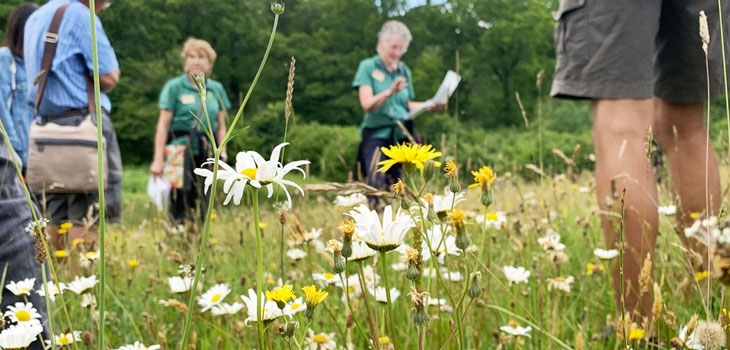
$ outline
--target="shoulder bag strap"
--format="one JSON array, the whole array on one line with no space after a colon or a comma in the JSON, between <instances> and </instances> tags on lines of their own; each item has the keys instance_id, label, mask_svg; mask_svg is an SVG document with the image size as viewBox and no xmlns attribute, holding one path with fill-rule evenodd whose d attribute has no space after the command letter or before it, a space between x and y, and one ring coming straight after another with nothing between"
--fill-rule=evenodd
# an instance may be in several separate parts
<instances>
[{"instance_id":1,"label":"shoulder bag strap","mask_svg":"<svg viewBox=\"0 0 730 350\"><path fill-rule=\"evenodd\" d=\"M42 99L49 74L53 57L55 53L56 45L58 41L58 33L63 15L68 4L62 4L56 11L53 18L48 32L44 36L44 50L41 63L38 87L34 107L34 112L37 112Z\"/></svg>"},{"instance_id":2,"label":"shoulder bag strap","mask_svg":"<svg viewBox=\"0 0 730 350\"><path fill-rule=\"evenodd\" d=\"M7 108L10 112L12 106L13 98L15 93L16 87L16 75L17 69L14 55L11 52L10 56L11 60L10 70L11 74L11 90L8 97L7 104Z\"/></svg>"}]
</instances>

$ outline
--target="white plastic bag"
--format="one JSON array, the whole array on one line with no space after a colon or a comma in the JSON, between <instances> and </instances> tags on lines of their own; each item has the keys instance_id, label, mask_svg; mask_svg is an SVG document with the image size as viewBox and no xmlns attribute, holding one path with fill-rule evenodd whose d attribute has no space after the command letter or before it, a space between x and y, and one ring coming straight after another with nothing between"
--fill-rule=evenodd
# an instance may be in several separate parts
<instances>
[{"instance_id":1,"label":"white plastic bag","mask_svg":"<svg viewBox=\"0 0 730 350\"><path fill-rule=\"evenodd\" d=\"M169 205L169 197L171 189L171 184L167 180L162 177L156 177L153 175L151 175L148 181L147 189L147 193L159 211L165 210Z\"/></svg>"}]
</instances>

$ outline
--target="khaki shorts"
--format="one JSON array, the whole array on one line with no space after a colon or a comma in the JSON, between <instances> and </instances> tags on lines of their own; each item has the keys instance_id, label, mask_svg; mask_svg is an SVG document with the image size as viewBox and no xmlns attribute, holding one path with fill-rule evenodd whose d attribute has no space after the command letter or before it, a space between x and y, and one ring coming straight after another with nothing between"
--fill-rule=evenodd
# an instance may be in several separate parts
<instances>
[{"instance_id":1,"label":"khaki shorts","mask_svg":"<svg viewBox=\"0 0 730 350\"><path fill-rule=\"evenodd\" d=\"M557 22L555 27L556 65L551 93L554 97L621 99L647 99L655 96L675 102L699 102L706 99L708 86L705 55L699 33L699 11L704 10L708 19L710 36L709 63L711 96L724 92L717 0L560 0L560 8L553 15ZM729 37L727 15L724 20L726 48ZM723 0L723 12L727 13L728 0ZM730 57L730 52L726 49L725 55Z\"/></svg>"}]
</instances>

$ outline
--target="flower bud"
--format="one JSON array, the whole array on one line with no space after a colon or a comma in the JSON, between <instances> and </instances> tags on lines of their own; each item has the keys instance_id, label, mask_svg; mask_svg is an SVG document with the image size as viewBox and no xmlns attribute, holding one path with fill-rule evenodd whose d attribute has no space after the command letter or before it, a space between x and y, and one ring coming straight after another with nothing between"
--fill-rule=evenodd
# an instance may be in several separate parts
<instances>
[{"instance_id":1,"label":"flower bud","mask_svg":"<svg viewBox=\"0 0 730 350\"><path fill-rule=\"evenodd\" d=\"M432 161L429 161L424 164L423 174L423 178L426 182L432 179L436 173L438 168L436 165L436 163Z\"/></svg>"},{"instance_id":2,"label":"flower bud","mask_svg":"<svg viewBox=\"0 0 730 350\"><path fill-rule=\"evenodd\" d=\"M451 180L449 188L450 192L454 193L458 193L461 192L462 188L458 180L453 180L453 179Z\"/></svg>"},{"instance_id":3,"label":"flower bud","mask_svg":"<svg viewBox=\"0 0 730 350\"><path fill-rule=\"evenodd\" d=\"M467 294L471 299L477 298L481 296L483 292L480 286L478 281L479 281L478 275L473 275L469 289L467 290Z\"/></svg>"},{"instance_id":4,"label":"flower bud","mask_svg":"<svg viewBox=\"0 0 730 350\"><path fill-rule=\"evenodd\" d=\"M333 266L333 271L335 274L339 274L345 271L345 260L340 254L336 253L335 254Z\"/></svg>"},{"instance_id":5,"label":"flower bud","mask_svg":"<svg viewBox=\"0 0 730 350\"><path fill-rule=\"evenodd\" d=\"M408 280L415 281L419 279L421 274L418 268L415 264L412 264L407 267L405 275Z\"/></svg>"},{"instance_id":6,"label":"flower bud","mask_svg":"<svg viewBox=\"0 0 730 350\"><path fill-rule=\"evenodd\" d=\"M274 14L278 15L282 15L285 11L285 4L281 1L273 1L271 4L271 10Z\"/></svg>"},{"instance_id":7,"label":"flower bud","mask_svg":"<svg viewBox=\"0 0 730 350\"><path fill-rule=\"evenodd\" d=\"M471 241L465 228L461 227L457 227L457 233L455 243L458 248L464 250L471 245Z\"/></svg>"},{"instance_id":8,"label":"flower bud","mask_svg":"<svg viewBox=\"0 0 730 350\"><path fill-rule=\"evenodd\" d=\"M347 258L351 257L353 252L352 247L352 240L351 236L349 236L345 235L344 237L343 235L343 245L340 254L342 257Z\"/></svg>"},{"instance_id":9,"label":"flower bud","mask_svg":"<svg viewBox=\"0 0 730 350\"><path fill-rule=\"evenodd\" d=\"M493 196L492 191L491 189L487 189L483 190L480 198L481 204L485 206L485 208L487 208L493 204L494 200Z\"/></svg>"},{"instance_id":10,"label":"flower bud","mask_svg":"<svg viewBox=\"0 0 730 350\"><path fill-rule=\"evenodd\" d=\"M427 326L430 320L430 318L426 312L424 306L422 305L415 308L414 309L412 313L412 319L414 324L418 327L423 327Z\"/></svg>"}]
</instances>

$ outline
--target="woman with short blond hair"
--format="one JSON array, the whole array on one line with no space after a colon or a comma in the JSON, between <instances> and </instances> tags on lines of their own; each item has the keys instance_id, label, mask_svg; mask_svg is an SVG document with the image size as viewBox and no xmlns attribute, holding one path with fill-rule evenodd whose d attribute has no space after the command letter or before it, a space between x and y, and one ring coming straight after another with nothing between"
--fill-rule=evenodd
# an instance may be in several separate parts
<instances>
[{"instance_id":1,"label":"woman with short blond hair","mask_svg":"<svg viewBox=\"0 0 730 350\"><path fill-rule=\"evenodd\" d=\"M190 215L199 209L199 218L205 214L207 202L200 179L192 171L211 156L211 146L205 132L209 127L214 136L216 144L220 144L226 133L225 117L227 109L232 108L222 84L209 78L217 56L215 51L207 41L190 37L184 44L181 52L184 73L166 82L160 95L159 104L160 112L155 136L153 161L150 170L154 177L162 176L165 165L165 147L171 144L185 146L184 158L185 162L182 184L173 184L169 210L174 224L179 228L185 218L191 219L196 217ZM204 110L199 91L194 77L202 73L205 78L206 109ZM224 149L222 156L224 162L227 157ZM193 115L197 116L202 121L201 125ZM203 197L198 206L195 202Z\"/></svg>"}]
</instances>

